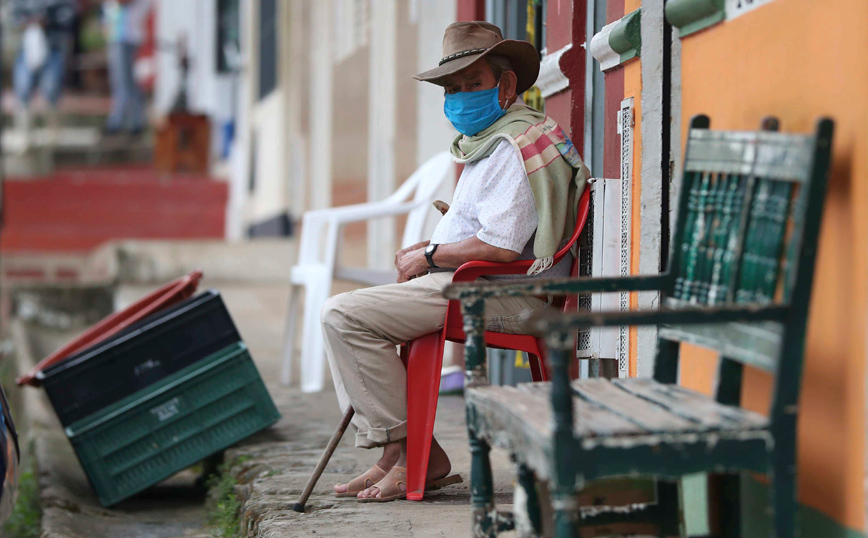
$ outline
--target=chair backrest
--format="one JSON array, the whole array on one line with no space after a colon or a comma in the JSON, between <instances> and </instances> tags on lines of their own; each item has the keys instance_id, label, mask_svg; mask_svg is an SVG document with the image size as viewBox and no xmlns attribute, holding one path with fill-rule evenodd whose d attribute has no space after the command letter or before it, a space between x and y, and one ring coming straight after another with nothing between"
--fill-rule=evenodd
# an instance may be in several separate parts
<instances>
[{"instance_id":1,"label":"chair backrest","mask_svg":"<svg viewBox=\"0 0 868 538\"><path fill-rule=\"evenodd\" d=\"M676 307L692 304L705 306L781 304L790 310L786 323L661 326L659 335L664 340L694 343L719 352L726 359L777 373L777 406L795 403L798 395L805 328L830 157L833 121L825 119L818 122L815 134L784 134L770 131L742 132L709 130L708 116L694 117L687 140L677 223L670 255L670 285L664 303Z\"/></svg>"},{"instance_id":2,"label":"chair backrest","mask_svg":"<svg viewBox=\"0 0 868 538\"><path fill-rule=\"evenodd\" d=\"M408 200L412 193L413 201L421 203L409 213L405 227L401 245L402 248L416 243L423 239L424 229L426 220L431 211L436 211L431 204L440 188L444 183L454 177L453 172L454 168L452 158L448 152L441 152L432 157L419 167L396 193L391 198L401 194L400 200ZM411 186L405 190L406 185Z\"/></svg>"},{"instance_id":3,"label":"chair backrest","mask_svg":"<svg viewBox=\"0 0 868 538\"><path fill-rule=\"evenodd\" d=\"M579 199L577 210L577 217L575 226L571 236L565 245L555 254L555 265L566 255L579 240L580 235L585 229L590 211L590 196L591 186L590 181L586 185L584 191ZM574 310L577 303L569 301L569 297L559 297L554 299L553 304L556 308L566 313ZM570 273L573 277L577 275L580 255L577 255L572 258Z\"/></svg>"}]
</instances>

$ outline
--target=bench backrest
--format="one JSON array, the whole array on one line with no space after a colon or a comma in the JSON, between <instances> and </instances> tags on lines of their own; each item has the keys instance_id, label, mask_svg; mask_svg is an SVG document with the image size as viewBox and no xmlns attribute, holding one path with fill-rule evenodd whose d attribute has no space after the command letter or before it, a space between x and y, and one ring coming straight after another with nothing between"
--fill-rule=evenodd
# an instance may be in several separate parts
<instances>
[{"instance_id":1,"label":"bench backrest","mask_svg":"<svg viewBox=\"0 0 868 538\"><path fill-rule=\"evenodd\" d=\"M678 215L670 261L670 287L664 299L669 306L682 307L686 304L709 306L782 304L791 309L785 323L729 323L717 325L665 326L660 328L660 337L668 341L689 342L718 351L722 357L777 373L782 371L781 359L785 357L787 370L794 370L800 379L803 343L819 228L828 174L833 124L831 120L820 120L814 134L786 134L770 131L710 131L708 116L698 116L692 120L687 140ZM793 356L793 343L784 344L793 339L798 340L798 356ZM779 383L791 377L778 375Z\"/></svg>"}]
</instances>

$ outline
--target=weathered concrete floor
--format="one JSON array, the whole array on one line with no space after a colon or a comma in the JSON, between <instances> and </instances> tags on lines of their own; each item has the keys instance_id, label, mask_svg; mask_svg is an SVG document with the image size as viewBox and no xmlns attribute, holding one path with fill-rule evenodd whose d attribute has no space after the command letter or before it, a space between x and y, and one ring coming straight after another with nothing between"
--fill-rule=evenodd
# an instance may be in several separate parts
<instances>
[{"instance_id":1,"label":"weathered concrete floor","mask_svg":"<svg viewBox=\"0 0 868 538\"><path fill-rule=\"evenodd\" d=\"M368 469L379 457L375 452L354 449L350 434L343 439L308 503L308 512L300 515L289 508L297 500L340 417L333 393L303 394L294 390L273 390L272 394L283 415L282 420L270 430L227 452L227 458L248 457L233 470L242 483L238 490L244 500L243 523L251 537L269 538L318 534L332 537L383 536L435 537L468 536L470 531L469 488L468 478L469 460L463 416L464 410L463 398L454 396L441 398L435 434L452 459L453 469L464 477L465 483L427 494L424 502L398 501L387 503L360 503L351 498L336 498L331 493L333 484L347 481ZM494 452L493 457L497 502L501 506L512 502L512 468L504 455Z\"/></svg>"}]
</instances>

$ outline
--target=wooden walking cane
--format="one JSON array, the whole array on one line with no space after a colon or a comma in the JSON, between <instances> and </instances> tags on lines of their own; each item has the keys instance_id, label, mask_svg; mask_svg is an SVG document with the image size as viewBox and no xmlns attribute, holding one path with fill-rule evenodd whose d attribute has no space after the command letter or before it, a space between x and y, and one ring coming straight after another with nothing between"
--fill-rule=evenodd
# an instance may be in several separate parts
<instances>
[{"instance_id":1,"label":"wooden walking cane","mask_svg":"<svg viewBox=\"0 0 868 538\"><path fill-rule=\"evenodd\" d=\"M304 513L305 509L305 505L312 491L324 470L336 447L349 425L354 415L354 410L351 405L347 410L325 449L298 502L294 503L292 509L297 512Z\"/></svg>"}]
</instances>

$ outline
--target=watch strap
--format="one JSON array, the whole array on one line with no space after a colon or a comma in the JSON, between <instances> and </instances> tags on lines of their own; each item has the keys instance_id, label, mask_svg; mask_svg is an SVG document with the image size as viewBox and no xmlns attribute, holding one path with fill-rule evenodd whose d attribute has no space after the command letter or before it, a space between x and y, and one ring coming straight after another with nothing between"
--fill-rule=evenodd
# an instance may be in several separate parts
<instances>
[{"instance_id":1,"label":"watch strap","mask_svg":"<svg viewBox=\"0 0 868 538\"><path fill-rule=\"evenodd\" d=\"M437 249L438 244L429 244L425 251L425 256L430 268L440 268L433 262L433 256Z\"/></svg>"}]
</instances>

